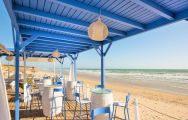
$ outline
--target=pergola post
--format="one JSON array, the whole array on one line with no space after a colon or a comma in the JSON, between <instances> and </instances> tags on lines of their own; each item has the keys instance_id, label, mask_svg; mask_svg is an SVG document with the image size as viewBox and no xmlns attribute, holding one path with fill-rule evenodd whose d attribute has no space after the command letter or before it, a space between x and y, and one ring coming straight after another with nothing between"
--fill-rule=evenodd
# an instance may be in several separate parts
<instances>
[{"instance_id":1,"label":"pergola post","mask_svg":"<svg viewBox=\"0 0 188 120\"><path fill-rule=\"evenodd\" d=\"M105 72L104 63L104 59L103 46L103 42L101 46L101 52L100 50L101 54L100 52L101 60L101 84L102 88L105 88Z\"/></svg>"},{"instance_id":2,"label":"pergola post","mask_svg":"<svg viewBox=\"0 0 188 120\"><path fill-rule=\"evenodd\" d=\"M24 59L23 63L24 61L24 102L27 102L28 101L26 88L27 86L27 82L26 69L26 63L27 59L25 51L24 52L23 61Z\"/></svg>"},{"instance_id":3,"label":"pergola post","mask_svg":"<svg viewBox=\"0 0 188 120\"><path fill-rule=\"evenodd\" d=\"M16 32L16 43L15 47L16 45L15 50L16 57L15 60L15 87L16 85L15 90L16 93L15 98L15 120L19 120L19 50L20 46L19 43L20 39L20 35L19 32Z\"/></svg>"},{"instance_id":4,"label":"pergola post","mask_svg":"<svg viewBox=\"0 0 188 120\"><path fill-rule=\"evenodd\" d=\"M71 62L69 76L69 80L71 80L76 81L77 79L77 71L76 68L77 70L76 66L76 62L78 55L79 54L74 54L72 55L68 54L67 56L70 58Z\"/></svg>"},{"instance_id":5,"label":"pergola post","mask_svg":"<svg viewBox=\"0 0 188 120\"><path fill-rule=\"evenodd\" d=\"M100 56L101 58L101 87L104 88L105 88L106 84L105 86L105 69L104 62L104 58L106 55L112 44L112 42L109 43L106 50L104 52L104 44L105 43L101 42L101 46L99 47L94 46L95 48L95 49Z\"/></svg>"},{"instance_id":6,"label":"pergola post","mask_svg":"<svg viewBox=\"0 0 188 120\"><path fill-rule=\"evenodd\" d=\"M24 63L24 84L27 83L26 78L26 53L24 51L24 57L23 55Z\"/></svg>"},{"instance_id":7,"label":"pergola post","mask_svg":"<svg viewBox=\"0 0 188 120\"><path fill-rule=\"evenodd\" d=\"M74 54L73 61L73 69L74 73L73 71L74 82L75 81L77 80L77 71L76 64L77 56L76 58Z\"/></svg>"},{"instance_id":8,"label":"pergola post","mask_svg":"<svg viewBox=\"0 0 188 120\"><path fill-rule=\"evenodd\" d=\"M60 64L60 76L62 76L63 72L63 68L64 58L58 59L57 57L56 59Z\"/></svg>"},{"instance_id":9,"label":"pergola post","mask_svg":"<svg viewBox=\"0 0 188 120\"><path fill-rule=\"evenodd\" d=\"M54 60L53 65L53 67L54 71L53 69L54 74L54 78L56 78L56 64Z\"/></svg>"}]
</instances>

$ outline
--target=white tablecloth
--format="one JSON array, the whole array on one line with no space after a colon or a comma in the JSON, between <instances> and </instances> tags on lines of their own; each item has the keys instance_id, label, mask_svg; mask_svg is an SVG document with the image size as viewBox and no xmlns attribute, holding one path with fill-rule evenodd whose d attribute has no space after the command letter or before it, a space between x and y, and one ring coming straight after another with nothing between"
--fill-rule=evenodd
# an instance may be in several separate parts
<instances>
[{"instance_id":1,"label":"white tablecloth","mask_svg":"<svg viewBox=\"0 0 188 120\"><path fill-rule=\"evenodd\" d=\"M37 83L38 87L39 87L40 95L42 96L43 95L43 91L45 86L52 85L52 79L48 79L44 78L46 79L43 78L42 81Z\"/></svg>"},{"instance_id":2,"label":"white tablecloth","mask_svg":"<svg viewBox=\"0 0 188 120\"><path fill-rule=\"evenodd\" d=\"M92 104L91 102L91 108L93 109L103 107L109 107L110 105L111 109L111 113L112 113L113 103L113 97L112 92L101 93L97 93L96 91L97 89L96 89L92 91L91 100ZM95 119L96 120L108 120L108 115L98 115L100 116L96 116ZM97 88L99 89L101 88Z\"/></svg>"},{"instance_id":3,"label":"white tablecloth","mask_svg":"<svg viewBox=\"0 0 188 120\"><path fill-rule=\"evenodd\" d=\"M68 100L74 100L74 88L76 84L76 81L67 81L66 84L66 96Z\"/></svg>"},{"instance_id":4,"label":"white tablecloth","mask_svg":"<svg viewBox=\"0 0 188 120\"><path fill-rule=\"evenodd\" d=\"M42 97L43 115L44 114L46 116L50 117L51 115L52 101L53 89L56 88L60 88L63 86L59 86L51 85L49 86L45 86L44 89ZM62 93L61 92L58 92L54 93L55 98L54 102L55 101L53 104L53 109L54 107L53 112L53 116L54 116L61 113L62 111L62 101L63 103L62 99L63 101L62 97Z\"/></svg>"}]
</instances>

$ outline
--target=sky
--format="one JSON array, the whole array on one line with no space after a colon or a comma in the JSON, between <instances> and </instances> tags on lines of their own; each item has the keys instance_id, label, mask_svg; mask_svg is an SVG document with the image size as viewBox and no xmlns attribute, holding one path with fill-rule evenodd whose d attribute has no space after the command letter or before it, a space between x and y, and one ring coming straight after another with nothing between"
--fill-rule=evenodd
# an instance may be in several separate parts
<instances>
[{"instance_id":1,"label":"sky","mask_svg":"<svg viewBox=\"0 0 188 120\"><path fill-rule=\"evenodd\" d=\"M176 23L159 28L121 40L113 43L108 53L105 58L105 68L112 69L170 69L188 69L188 36L187 38L188 32L188 21L181 21ZM8 48L13 48L12 30L9 17L7 13L4 5L2 0L0 0L0 43L4 44ZM88 50L90 51L83 52L79 54L77 62L77 68L100 68L100 57L95 50ZM38 66L42 68L47 68L46 66L52 68L54 64L40 63L28 63L29 66ZM67 68L70 66L70 59L65 59L64 67ZM2 57L2 63L8 63ZM57 62L55 66L60 66Z\"/></svg>"}]
</instances>

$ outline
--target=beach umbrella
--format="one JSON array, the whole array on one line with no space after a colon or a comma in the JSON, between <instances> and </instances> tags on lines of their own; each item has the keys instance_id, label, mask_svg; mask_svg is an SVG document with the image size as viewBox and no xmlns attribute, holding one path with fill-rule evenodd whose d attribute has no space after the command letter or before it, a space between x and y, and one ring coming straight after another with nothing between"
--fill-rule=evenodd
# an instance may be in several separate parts
<instances>
[{"instance_id":1,"label":"beach umbrella","mask_svg":"<svg viewBox=\"0 0 188 120\"><path fill-rule=\"evenodd\" d=\"M48 61L49 62L54 62L53 58L49 58Z\"/></svg>"},{"instance_id":2,"label":"beach umbrella","mask_svg":"<svg viewBox=\"0 0 188 120\"><path fill-rule=\"evenodd\" d=\"M14 58L14 56L7 56L6 59L8 61L12 61Z\"/></svg>"},{"instance_id":3,"label":"beach umbrella","mask_svg":"<svg viewBox=\"0 0 188 120\"><path fill-rule=\"evenodd\" d=\"M60 57L60 54L57 48L52 54L53 57L58 58Z\"/></svg>"},{"instance_id":4,"label":"beach umbrella","mask_svg":"<svg viewBox=\"0 0 188 120\"><path fill-rule=\"evenodd\" d=\"M108 35L108 29L106 25L102 22L100 17L99 16L98 20L90 24L89 28L88 29L88 36L93 40L97 41L101 41L105 40Z\"/></svg>"}]
</instances>

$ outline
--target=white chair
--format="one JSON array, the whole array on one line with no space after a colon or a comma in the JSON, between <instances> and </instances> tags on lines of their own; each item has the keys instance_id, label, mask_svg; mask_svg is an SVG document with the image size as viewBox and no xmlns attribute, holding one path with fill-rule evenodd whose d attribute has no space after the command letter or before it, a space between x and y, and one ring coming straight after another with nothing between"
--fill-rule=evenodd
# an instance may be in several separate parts
<instances>
[{"instance_id":1,"label":"white chair","mask_svg":"<svg viewBox=\"0 0 188 120\"><path fill-rule=\"evenodd\" d=\"M116 116L116 113L117 107L123 107L124 109L124 120L130 120L129 113L128 104L129 106L130 97L130 93L128 93L128 95L126 97L126 101L125 102L117 101L113 103L113 116L114 120L115 120Z\"/></svg>"}]
</instances>

